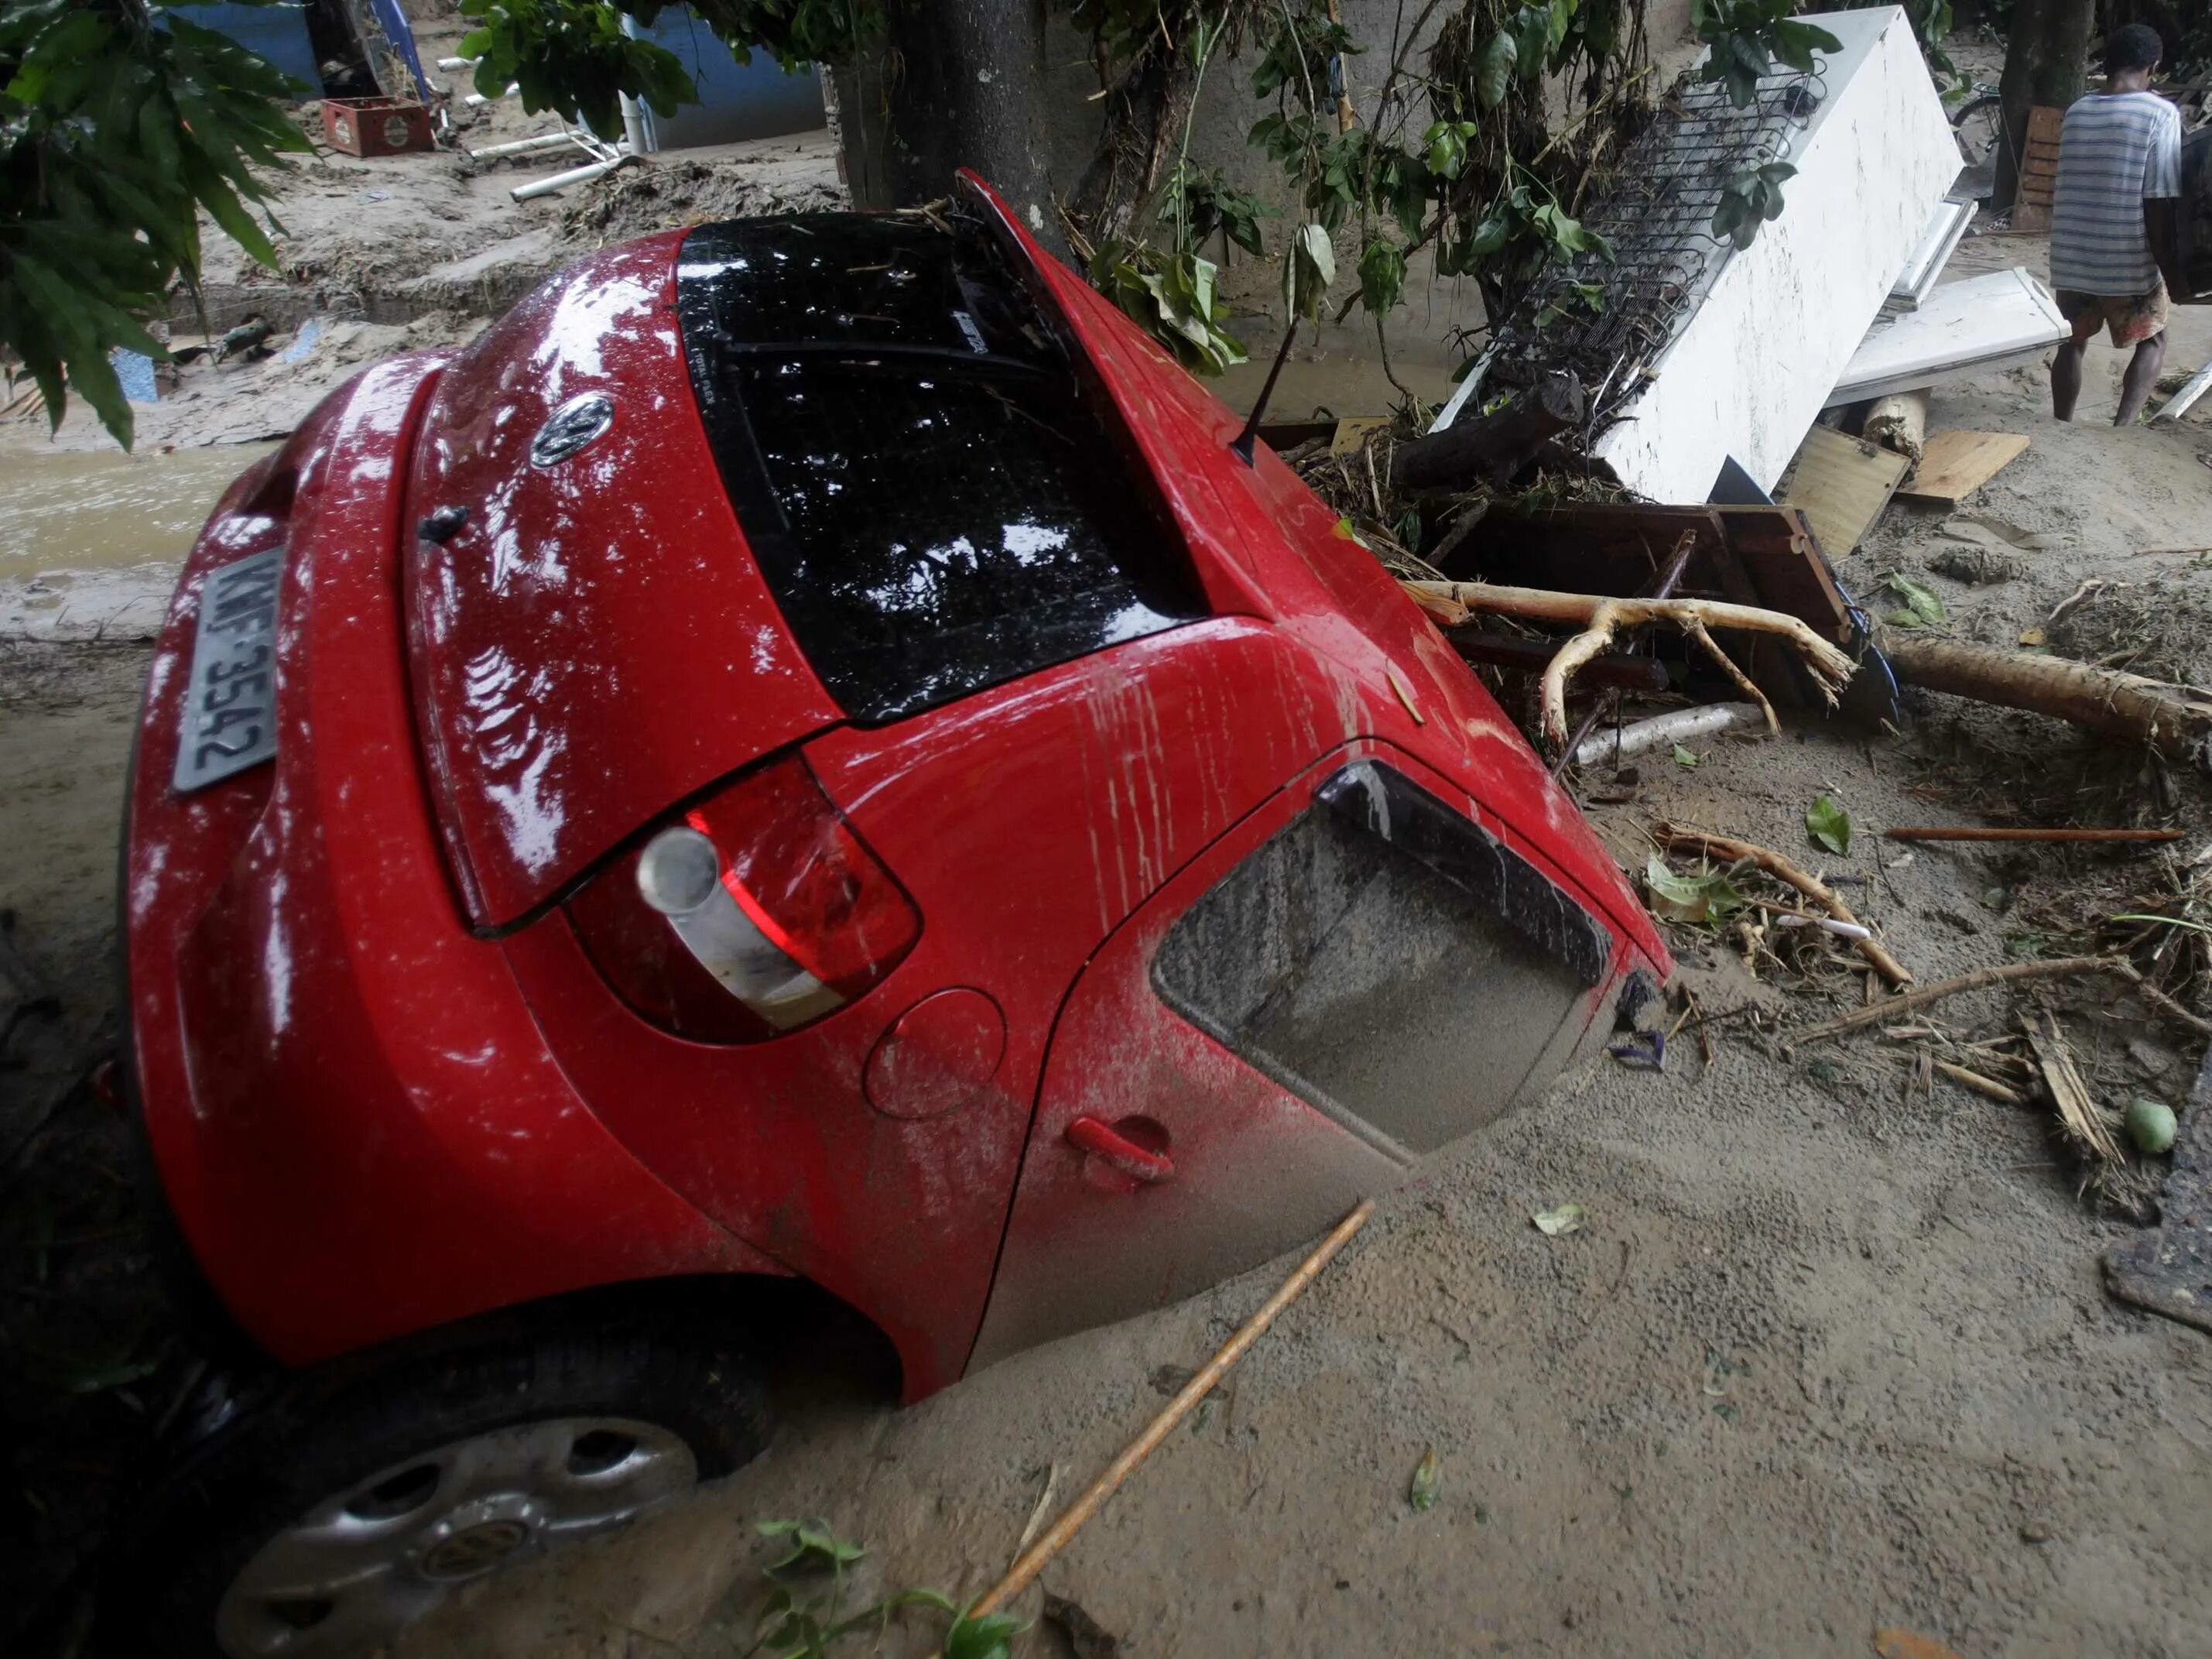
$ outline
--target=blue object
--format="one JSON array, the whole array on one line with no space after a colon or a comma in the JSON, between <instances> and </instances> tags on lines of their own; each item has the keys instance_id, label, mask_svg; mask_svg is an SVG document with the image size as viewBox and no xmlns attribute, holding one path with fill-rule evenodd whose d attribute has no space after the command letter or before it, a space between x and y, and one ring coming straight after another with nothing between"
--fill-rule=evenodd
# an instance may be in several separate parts
<instances>
[{"instance_id":1,"label":"blue object","mask_svg":"<svg viewBox=\"0 0 2212 1659\"><path fill-rule=\"evenodd\" d=\"M323 97L319 69L307 27L303 3L211 3L156 9L153 15L158 22L164 9L173 10L190 22L221 33L265 59L287 76L303 84L293 88L295 100Z\"/></svg>"},{"instance_id":2,"label":"blue object","mask_svg":"<svg viewBox=\"0 0 2212 1659\"><path fill-rule=\"evenodd\" d=\"M428 101L428 87L410 22L398 0L368 0L368 9L383 31L390 47L403 61L415 81L413 89L383 87L388 96L412 96Z\"/></svg>"},{"instance_id":3,"label":"blue object","mask_svg":"<svg viewBox=\"0 0 2212 1659\"><path fill-rule=\"evenodd\" d=\"M153 359L144 355L118 347L111 349L110 360L127 400L135 403L154 403L158 400Z\"/></svg>"},{"instance_id":4,"label":"blue object","mask_svg":"<svg viewBox=\"0 0 2212 1659\"><path fill-rule=\"evenodd\" d=\"M319 317L313 317L303 322L298 330L294 342L281 354L279 361L287 364L294 364L305 360L315 349L324 333L324 320Z\"/></svg>"},{"instance_id":5,"label":"blue object","mask_svg":"<svg viewBox=\"0 0 2212 1659\"><path fill-rule=\"evenodd\" d=\"M827 125L819 82L811 64L787 75L769 54L756 52L750 64L739 65L724 44L685 6L672 6L662 10L649 28L626 15L622 21L625 33L674 52L694 82L699 101L680 106L673 116L662 118L647 107L640 109L648 149L655 152L821 130Z\"/></svg>"}]
</instances>

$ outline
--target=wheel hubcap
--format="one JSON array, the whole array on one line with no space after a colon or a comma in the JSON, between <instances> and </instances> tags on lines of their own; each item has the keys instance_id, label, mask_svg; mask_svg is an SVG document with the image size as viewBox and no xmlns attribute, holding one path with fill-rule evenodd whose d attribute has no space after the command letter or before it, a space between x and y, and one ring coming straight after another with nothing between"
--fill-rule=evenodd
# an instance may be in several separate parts
<instances>
[{"instance_id":1,"label":"wheel hubcap","mask_svg":"<svg viewBox=\"0 0 2212 1659\"><path fill-rule=\"evenodd\" d=\"M232 1659L343 1659L386 1641L460 1583L573 1540L609 1528L696 1486L697 1465L687 1444L666 1430L630 1419L569 1418L520 1425L459 1440L384 1470L316 1506L269 1539L234 1579L217 1609L217 1640Z\"/></svg>"}]
</instances>

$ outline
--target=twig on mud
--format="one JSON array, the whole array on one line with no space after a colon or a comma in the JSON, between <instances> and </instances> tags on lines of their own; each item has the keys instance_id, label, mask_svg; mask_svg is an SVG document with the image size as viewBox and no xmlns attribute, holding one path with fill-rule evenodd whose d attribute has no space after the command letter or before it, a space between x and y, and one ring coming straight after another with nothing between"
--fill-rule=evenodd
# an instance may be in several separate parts
<instances>
[{"instance_id":1,"label":"twig on mud","mask_svg":"<svg viewBox=\"0 0 2212 1659\"><path fill-rule=\"evenodd\" d=\"M1790 1045L1824 1040L1844 1032L1941 1001L1954 994L2002 983L2112 973L2140 981L2140 975L2120 957L2097 956L2049 959L1985 967L1841 1014L1790 1035Z\"/></svg>"},{"instance_id":2,"label":"twig on mud","mask_svg":"<svg viewBox=\"0 0 2212 1659\"><path fill-rule=\"evenodd\" d=\"M1854 926L1862 925L1848 906L1831 888L1772 850L1743 841L1661 823L1651 832L1662 847L1701 850L1730 861L1748 858L1768 873L1788 884L1827 910L1833 920ZM1879 942L1870 937L1852 940L1856 948L1893 988L1911 984L1913 976ZM1901 1011L1899 1005L1887 1003L1878 1005L1887 1010Z\"/></svg>"},{"instance_id":3,"label":"twig on mud","mask_svg":"<svg viewBox=\"0 0 2212 1659\"><path fill-rule=\"evenodd\" d=\"M1000 1607L1027 1588L1114 1492L1237 1362L1284 1310L1299 1296L1371 1215L1375 1205L1370 1200L1363 1201L1319 1243L1274 1294L1255 1311L1115 1460L1030 1547L1022 1552L1003 1577L966 1610L963 1618L980 1619Z\"/></svg>"},{"instance_id":4,"label":"twig on mud","mask_svg":"<svg viewBox=\"0 0 2212 1659\"><path fill-rule=\"evenodd\" d=\"M2110 829L2062 827L2033 828L1999 828L1972 826L1891 827L1883 832L1887 839L1902 842L1942 841L1971 842L2168 842L2184 840L2185 831L2171 829Z\"/></svg>"},{"instance_id":5,"label":"twig on mud","mask_svg":"<svg viewBox=\"0 0 2212 1659\"><path fill-rule=\"evenodd\" d=\"M2004 1103L2024 1107L2030 1104L2028 1098L2004 1084L1950 1061L1938 1059L1932 1061L1934 1070L1975 1092Z\"/></svg>"},{"instance_id":6,"label":"twig on mud","mask_svg":"<svg viewBox=\"0 0 2212 1659\"><path fill-rule=\"evenodd\" d=\"M2146 1002L2202 1035L2212 1036L2212 1022L2191 1012L2171 996L2154 985L2130 963L2122 959L2115 963L2114 969L2130 981L2138 994Z\"/></svg>"}]
</instances>

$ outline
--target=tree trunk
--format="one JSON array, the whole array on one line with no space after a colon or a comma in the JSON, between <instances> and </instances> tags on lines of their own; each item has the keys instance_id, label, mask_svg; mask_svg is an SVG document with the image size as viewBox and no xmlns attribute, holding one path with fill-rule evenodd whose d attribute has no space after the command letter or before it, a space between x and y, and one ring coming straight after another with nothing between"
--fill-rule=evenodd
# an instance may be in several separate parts
<instances>
[{"instance_id":1,"label":"tree trunk","mask_svg":"<svg viewBox=\"0 0 2212 1659\"><path fill-rule=\"evenodd\" d=\"M1146 228L1134 222L1177 155L1198 82L1187 53L1155 41L1125 71L1103 100L1107 118L1102 139L1071 200L1070 211L1095 245Z\"/></svg>"},{"instance_id":2,"label":"tree trunk","mask_svg":"<svg viewBox=\"0 0 2212 1659\"><path fill-rule=\"evenodd\" d=\"M1464 416L1447 429L1413 440L1397 447L1393 460L1393 482L1401 489L1463 488L1481 476L1504 484L1544 441L1578 425L1585 415L1585 398L1580 381L1568 373L1555 371L1547 374L1525 396L1488 416Z\"/></svg>"},{"instance_id":3,"label":"tree trunk","mask_svg":"<svg viewBox=\"0 0 2212 1659\"><path fill-rule=\"evenodd\" d=\"M2096 0L2015 0L2001 82L2004 134L1996 160L1992 207L2001 210L2013 205L2018 184L2018 163L2024 149L2030 109L2038 106L2064 108L2081 95L2086 85L2085 64L2095 27Z\"/></svg>"},{"instance_id":4,"label":"tree trunk","mask_svg":"<svg viewBox=\"0 0 2212 1659\"><path fill-rule=\"evenodd\" d=\"M1030 228L1059 243L1049 175L1050 143L1044 10L1035 0L892 0L883 50L835 74L843 168L856 208L876 210L920 204L947 196L957 168L970 167L994 187Z\"/></svg>"},{"instance_id":5,"label":"tree trunk","mask_svg":"<svg viewBox=\"0 0 2212 1659\"><path fill-rule=\"evenodd\" d=\"M1886 631L1877 643L1899 681L1929 690L2052 716L2107 736L2149 744L2172 756L2194 752L2212 731L2212 702L2187 690L2122 672L2066 659L1942 641L1919 640Z\"/></svg>"}]
</instances>

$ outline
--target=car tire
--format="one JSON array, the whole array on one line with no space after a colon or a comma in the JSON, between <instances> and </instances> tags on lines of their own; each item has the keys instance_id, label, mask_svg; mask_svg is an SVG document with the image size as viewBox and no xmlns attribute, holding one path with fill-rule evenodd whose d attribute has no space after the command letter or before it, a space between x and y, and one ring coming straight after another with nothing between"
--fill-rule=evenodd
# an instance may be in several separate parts
<instances>
[{"instance_id":1,"label":"car tire","mask_svg":"<svg viewBox=\"0 0 2212 1659\"><path fill-rule=\"evenodd\" d=\"M167 1659L340 1659L378 1647L461 1583L611 1527L750 1461L765 1444L767 1415L758 1367L749 1353L702 1322L665 1306L574 1322L525 1318L393 1353L283 1376L234 1394L219 1389L204 1407L216 1423L152 1485L112 1562L101 1593L101 1651Z\"/></svg>"}]
</instances>

